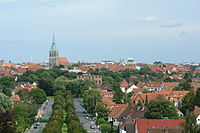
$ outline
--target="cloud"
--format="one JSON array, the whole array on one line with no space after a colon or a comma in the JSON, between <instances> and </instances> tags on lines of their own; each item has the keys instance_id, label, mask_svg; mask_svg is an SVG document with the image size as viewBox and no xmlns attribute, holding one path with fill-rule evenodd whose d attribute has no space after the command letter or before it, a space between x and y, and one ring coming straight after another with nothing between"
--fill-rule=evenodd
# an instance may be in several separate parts
<instances>
[{"instance_id":1,"label":"cloud","mask_svg":"<svg viewBox=\"0 0 200 133\"><path fill-rule=\"evenodd\" d=\"M159 17L157 16L147 16L140 18L141 21L148 22L153 22L159 20Z\"/></svg>"},{"instance_id":2,"label":"cloud","mask_svg":"<svg viewBox=\"0 0 200 133\"><path fill-rule=\"evenodd\" d=\"M161 25L161 27L166 28L172 28L179 27L183 26L184 22L180 21L169 21L171 22L167 22L166 24Z\"/></svg>"},{"instance_id":3,"label":"cloud","mask_svg":"<svg viewBox=\"0 0 200 133\"><path fill-rule=\"evenodd\" d=\"M24 42L24 39L17 39L15 40L9 40L1 41L1 43L6 45L9 44L20 44Z\"/></svg>"}]
</instances>

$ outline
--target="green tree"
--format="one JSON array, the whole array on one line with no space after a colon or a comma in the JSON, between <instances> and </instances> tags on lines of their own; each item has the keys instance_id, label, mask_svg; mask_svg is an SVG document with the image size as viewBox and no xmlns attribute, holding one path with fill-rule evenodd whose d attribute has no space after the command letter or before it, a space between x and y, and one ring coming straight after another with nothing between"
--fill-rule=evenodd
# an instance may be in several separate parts
<instances>
[{"instance_id":1,"label":"green tree","mask_svg":"<svg viewBox=\"0 0 200 133\"><path fill-rule=\"evenodd\" d=\"M200 99L200 88L198 88L196 94L195 100L195 104L199 107L200 107L200 101L199 103Z\"/></svg>"},{"instance_id":2,"label":"green tree","mask_svg":"<svg viewBox=\"0 0 200 133\"><path fill-rule=\"evenodd\" d=\"M31 92L31 94L37 105L38 104L43 104L43 102L47 99L46 94L42 89L36 88L37 89L33 89Z\"/></svg>"},{"instance_id":3,"label":"green tree","mask_svg":"<svg viewBox=\"0 0 200 133\"><path fill-rule=\"evenodd\" d=\"M187 115L185 117L185 122L181 124L183 128L183 129L182 133L199 133L200 132L200 128L198 124L197 126L196 119L194 113L190 112L191 113L187 112Z\"/></svg>"},{"instance_id":4,"label":"green tree","mask_svg":"<svg viewBox=\"0 0 200 133\"><path fill-rule=\"evenodd\" d=\"M148 119L162 119L166 117L170 119L176 119L178 118L178 114L176 109L172 102L169 101L165 99L161 98L157 99L153 101L152 100L148 106L148 110L149 109L145 114L145 117Z\"/></svg>"},{"instance_id":5,"label":"green tree","mask_svg":"<svg viewBox=\"0 0 200 133\"><path fill-rule=\"evenodd\" d=\"M126 101L126 97L125 93L122 92L121 89L117 89L116 91L115 89L115 95L114 93L113 101L118 104L121 104L125 102Z\"/></svg>"},{"instance_id":6,"label":"green tree","mask_svg":"<svg viewBox=\"0 0 200 133\"><path fill-rule=\"evenodd\" d=\"M38 82L38 86L39 88L44 90L47 96L53 96L55 92L55 91L53 87L53 81L49 79L40 79Z\"/></svg>"},{"instance_id":7,"label":"green tree","mask_svg":"<svg viewBox=\"0 0 200 133\"><path fill-rule=\"evenodd\" d=\"M85 108L88 112L89 113L93 115L94 115L95 110L97 102L99 102L101 98L98 90L94 89L90 89L92 90L86 90L83 95L83 103Z\"/></svg>"},{"instance_id":8,"label":"green tree","mask_svg":"<svg viewBox=\"0 0 200 133\"><path fill-rule=\"evenodd\" d=\"M103 102L99 102L96 106L95 112L98 114L98 118L107 118L108 114L107 116L108 112L108 110Z\"/></svg>"},{"instance_id":9,"label":"green tree","mask_svg":"<svg viewBox=\"0 0 200 133\"><path fill-rule=\"evenodd\" d=\"M17 125L16 129L17 131L24 132L25 128L26 128L34 123L34 119L37 112L37 109L35 105L33 104L19 103L21 104L15 104L14 106L14 110L16 117L16 124L17 122L16 127Z\"/></svg>"},{"instance_id":10,"label":"green tree","mask_svg":"<svg viewBox=\"0 0 200 133\"><path fill-rule=\"evenodd\" d=\"M4 113L10 110L11 110L12 106L11 102L8 97L9 96L4 95L6 94L0 93L0 112L3 112Z\"/></svg>"},{"instance_id":11,"label":"green tree","mask_svg":"<svg viewBox=\"0 0 200 133\"><path fill-rule=\"evenodd\" d=\"M101 132L104 133L108 133L112 131L111 125L109 124L101 124Z\"/></svg>"},{"instance_id":12,"label":"green tree","mask_svg":"<svg viewBox=\"0 0 200 133\"><path fill-rule=\"evenodd\" d=\"M194 92L191 92L189 93L184 97L180 106L179 107L180 110L185 116L187 109L189 112L194 111L195 105L195 96Z\"/></svg>"},{"instance_id":13,"label":"green tree","mask_svg":"<svg viewBox=\"0 0 200 133\"><path fill-rule=\"evenodd\" d=\"M14 129L15 124L14 122L15 118L14 113L12 110L12 106L11 102L7 96L5 94L1 93L0 94L0 132L3 133L15 133L15 127Z\"/></svg>"}]
</instances>

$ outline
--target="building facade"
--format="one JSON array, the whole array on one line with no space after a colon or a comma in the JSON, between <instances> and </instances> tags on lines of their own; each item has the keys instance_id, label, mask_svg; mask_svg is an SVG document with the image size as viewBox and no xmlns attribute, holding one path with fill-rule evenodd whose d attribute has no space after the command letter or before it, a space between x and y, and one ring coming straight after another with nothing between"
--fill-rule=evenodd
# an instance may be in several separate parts
<instances>
[{"instance_id":1,"label":"building facade","mask_svg":"<svg viewBox=\"0 0 200 133\"><path fill-rule=\"evenodd\" d=\"M95 75L86 74L82 75L79 75L78 74L77 79L84 79L82 80L87 79L89 79L94 80L96 85L99 86L103 85L102 84L102 76L98 75Z\"/></svg>"}]
</instances>

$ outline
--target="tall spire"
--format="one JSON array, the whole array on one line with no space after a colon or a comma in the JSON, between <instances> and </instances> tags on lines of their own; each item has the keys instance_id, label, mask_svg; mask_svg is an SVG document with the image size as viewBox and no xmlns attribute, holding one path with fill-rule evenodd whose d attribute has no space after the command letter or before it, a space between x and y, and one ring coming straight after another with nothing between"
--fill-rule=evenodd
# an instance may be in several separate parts
<instances>
[{"instance_id":1,"label":"tall spire","mask_svg":"<svg viewBox=\"0 0 200 133\"><path fill-rule=\"evenodd\" d=\"M53 31L53 39L52 43L55 43L55 33Z\"/></svg>"},{"instance_id":2,"label":"tall spire","mask_svg":"<svg viewBox=\"0 0 200 133\"><path fill-rule=\"evenodd\" d=\"M53 36L52 45L50 51L57 51L55 40L55 33L53 31Z\"/></svg>"}]
</instances>

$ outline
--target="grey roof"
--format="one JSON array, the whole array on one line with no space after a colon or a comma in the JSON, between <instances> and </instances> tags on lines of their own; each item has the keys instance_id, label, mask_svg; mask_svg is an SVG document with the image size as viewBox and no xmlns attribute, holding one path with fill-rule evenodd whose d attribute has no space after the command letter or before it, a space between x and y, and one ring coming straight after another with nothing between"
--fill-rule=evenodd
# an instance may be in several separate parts
<instances>
[{"instance_id":1,"label":"grey roof","mask_svg":"<svg viewBox=\"0 0 200 133\"><path fill-rule=\"evenodd\" d=\"M51 45L50 51L58 51L56 47L55 38L55 34L53 32L53 36L52 47Z\"/></svg>"}]
</instances>

